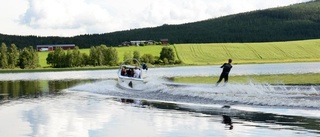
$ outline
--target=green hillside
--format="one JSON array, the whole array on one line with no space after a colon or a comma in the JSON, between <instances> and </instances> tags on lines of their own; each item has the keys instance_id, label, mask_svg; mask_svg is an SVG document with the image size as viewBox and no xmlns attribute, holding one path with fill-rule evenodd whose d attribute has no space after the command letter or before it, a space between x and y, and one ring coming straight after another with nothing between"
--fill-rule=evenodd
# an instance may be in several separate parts
<instances>
[{"instance_id":1,"label":"green hillside","mask_svg":"<svg viewBox=\"0 0 320 137\"><path fill-rule=\"evenodd\" d=\"M176 58L181 60L184 64L189 65L205 65L220 64L226 62L228 58L232 58L235 64L262 63L292 62L311 62L320 61L320 39L313 40L292 41L284 42L273 42L251 43L220 43L198 44L176 44L169 46L176 49ZM132 54L135 51L139 51L141 57L144 54L149 54L160 57L160 53L163 46L132 46L130 47L116 47L117 53L118 51L119 62L123 61L124 53L128 52ZM39 52L39 59L41 67L50 67L46 63L46 59L48 52ZM89 55L89 49L80 49L81 53L85 53Z\"/></svg>"},{"instance_id":2,"label":"green hillside","mask_svg":"<svg viewBox=\"0 0 320 137\"><path fill-rule=\"evenodd\" d=\"M265 63L288 62L307 62L320 61L320 39L315 40L292 41L286 42L274 42L252 43L226 43L196 44L175 44L176 51L179 58L182 61L186 64L202 65L213 64L220 64L227 61L228 57L234 59L234 63L242 64L253 63Z\"/></svg>"},{"instance_id":3,"label":"green hillside","mask_svg":"<svg viewBox=\"0 0 320 137\"><path fill-rule=\"evenodd\" d=\"M48 37L26 36L13 36L0 34L0 42L4 42L8 45L12 43L16 44L18 47L33 46L40 44L67 44L71 43L75 44L81 48L88 48L92 46L97 46L103 44L110 46L115 46L124 41L139 40L153 40L158 41L163 38L167 38L171 44L194 43L223 43L262 42L289 41L293 40L320 39L320 0L303 3L288 6L254 11L210 19L202 21L177 25L168 25L166 24L158 27L137 29L101 34L83 35L72 37Z\"/></svg>"}]
</instances>

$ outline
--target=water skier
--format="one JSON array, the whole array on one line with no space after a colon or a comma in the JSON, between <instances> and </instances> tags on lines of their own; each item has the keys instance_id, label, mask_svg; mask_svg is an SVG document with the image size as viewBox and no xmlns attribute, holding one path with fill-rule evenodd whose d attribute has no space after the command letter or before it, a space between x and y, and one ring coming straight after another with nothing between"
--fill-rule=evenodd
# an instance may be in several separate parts
<instances>
[{"instance_id":1,"label":"water skier","mask_svg":"<svg viewBox=\"0 0 320 137\"><path fill-rule=\"evenodd\" d=\"M219 79L216 84L217 87L218 85L222 80L223 79L224 79L224 83L227 84L228 80L228 76L230 71L232 67L231 62L232 64L232 59L228 59L228 63L225 63L219 68L223 68L222 72Z\"/></svg>"}]
</instances>

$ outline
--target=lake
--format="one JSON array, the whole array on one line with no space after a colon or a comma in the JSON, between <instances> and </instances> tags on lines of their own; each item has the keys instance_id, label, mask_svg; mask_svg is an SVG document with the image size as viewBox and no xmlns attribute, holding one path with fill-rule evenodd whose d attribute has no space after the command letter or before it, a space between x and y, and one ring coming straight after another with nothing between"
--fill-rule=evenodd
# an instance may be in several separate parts
<instances>
[{"instance_id":1,"label":"lake","mask_svg":"<svg viewBox=\"0 0 320 137\"><path fill-rule=\"evenodd\" d=\"M256 136L311 137L320 136L320 86L304 86L272 85L255 83L245 84L230 84L226 86L216 87L210 84L186 84L169 82L165 77L184 76L204 76L219 75L221 71L220 66L195 66L191 67L151 68L145 73L148 83L144 91L131 91L117 87L117 70L76 71L62 72L5 73L0 75L0 135L6 137L53 137L60 136L83 137L102 137L111 136L128 137L137 136L160 137L229 136ZM234 65L230 75L245 75L254 74L258 75L269 74L289 74L320 73L320 63L285 63L277 64Z\"/></svg>"}]
</instances>

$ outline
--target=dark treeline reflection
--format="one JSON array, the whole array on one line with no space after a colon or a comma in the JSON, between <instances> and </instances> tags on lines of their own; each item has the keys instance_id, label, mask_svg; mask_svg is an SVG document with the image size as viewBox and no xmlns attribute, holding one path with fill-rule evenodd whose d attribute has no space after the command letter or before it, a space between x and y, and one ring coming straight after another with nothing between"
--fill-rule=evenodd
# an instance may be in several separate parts
<instances>
[{"instance_id":1,"label":"dark treeline reflection","mask_svg":"<svg viewBox=\"0 0 320 137\"><path fill-rule=\"evenodd\" d=\"M221 108L211 108L203 107L203 108L199 106L195 109L194 107L189 107L186 105L180 105L173 103L162 102L142 100L129 99L125 98L121 98L120 101L123 103L131 104L135 104L141 107L152 107L162 109L168 109L175 110L192 112L205 114L213 116L222 115L222 122L227 129L232 130L234 127L232 119L254 122L259 123L267 123L271 124L269 128L275 128L274 125L288 126L287 130L288 129L296 130L300 128L309 129L307 130L316 131L320 130L320 121L316 118L312 118L300 116L295 116L281 115L269 113L253 112L248 111L244 111L232 110L231 106L224 106Z\"/></svg>"},{"instance_id":2,"label":"dark treeline reflection","mask_svg":"<svg viewBox=\"0 0 320 137\"><path fill-rule=\"evenodd\" d=\"M45 95L54 94L59 92L64 89L69 88L78 84L93 81L91 80L62 80L52 81L44 80L38 81L40 80L32 81L26 81L20 80L22 81L0 81L0 100L7 99L22 98L20 97L26 98L30 98L37 97Z\"/></svg>"}]
</instances>

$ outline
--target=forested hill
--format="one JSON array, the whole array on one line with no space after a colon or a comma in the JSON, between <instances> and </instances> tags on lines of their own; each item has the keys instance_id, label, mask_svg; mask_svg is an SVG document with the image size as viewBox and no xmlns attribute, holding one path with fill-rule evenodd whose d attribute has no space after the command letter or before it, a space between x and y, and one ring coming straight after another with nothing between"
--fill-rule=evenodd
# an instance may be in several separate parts
<instances>
[{"instance_id":1,"label":"forested hill","mask_svg":"<svg viewBox=\"0 0 320 137\"><path fill-rule=\"evenodd\" d=\"M0 42L4 42L7 44L15 43L18 47L33 46L40 44L75 44L81 48L85 48L102 44L113 46L119 45L122 41L141 40L153 40L158 41L161 39L169 39L169 43L211 43L234 42L259 42L282 41L297 40L312 39L316 39L320 38L320 0L303 3L288 6L255 11L220 17L197 22L175 25L163 25L158 27L138 29L101 34L83 35L72 37L47 37L0 35Z\"/></svg>"}]
</instances>

